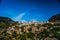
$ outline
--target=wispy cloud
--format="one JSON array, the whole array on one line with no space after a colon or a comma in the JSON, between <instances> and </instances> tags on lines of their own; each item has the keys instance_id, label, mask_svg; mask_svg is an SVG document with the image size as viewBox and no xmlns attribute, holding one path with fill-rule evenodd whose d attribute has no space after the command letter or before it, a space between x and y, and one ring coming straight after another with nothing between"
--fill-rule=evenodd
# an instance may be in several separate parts
<instances>
[{"instance_id":1,"label":"wispy cloud","mask_svg":"<svg viewBox=\"0 0 60 40\"><path fill-rule=\"evenodd\" d=\"M22 22L28 22L25 20L19 20Z\"/></svg>"},{"instance_id":2,"label":"wispy cloud","mask_svg":"<svg viewBox=\"0 0 60 40\"><path fill-rule=\"evenodd\" d=\"M16 17L13 19L16 21L21 21L22 17L26 14L25 13L21 13Z\"/></svg>"},{"instance_id":3,"label":"wispy cloud","mask_svg":"<svg viewBox=\"0 0 60 40\"><path fill-rule=\"evenodd\" d=\"M31 19L32 22L38 22L37 19Z\"/></svg>"},{"instance_id":4,"label":"wispy cloud","mask_svg":"<svg viewBox=\"0 0 60 40\"><path fill-rule=\"evenodd\" d=\"M26 13L30 11L31 10L33 9L31 8L29 9L24 12L19 14L18 16L14 17L14 19L12 20L24 22L28 22L29 21L23 20L22 21L23 16L26 16ZM37 19L31 19L30 21L34 22L38 22Z\"/></svg>"},{"instance_id":5,"label":"wispy cloud","mask_svg":"<svg viewBox=\"0 0 60 40\"><path fill-rule=\"evenodd\" d=\"M22 17L26 15L26 13L21 13L16 17L13 19L16 21L25 22L29 22L25 20L22 20ZM34 22L38 22L37 19L31 19L30 21Z\"/></svg>"}]
</instances>

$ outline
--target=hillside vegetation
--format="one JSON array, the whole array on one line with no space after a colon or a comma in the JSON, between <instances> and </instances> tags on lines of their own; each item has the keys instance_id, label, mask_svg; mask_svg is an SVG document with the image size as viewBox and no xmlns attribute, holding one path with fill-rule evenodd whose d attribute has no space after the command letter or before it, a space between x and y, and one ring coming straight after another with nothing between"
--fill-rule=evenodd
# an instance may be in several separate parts
<instances>
[{"instance_id":1,"label":"hillside vegetation","mask_svg":"<svg viewBox=\"0 0 60 40\"><path fill-rule=\"evenodd\" d=\"M60 40L60 24L59 23L55 24L57 23L53 23L56 21L58 22L60 19L58 18L60 18L60 14L58 14L53 16L49 19L49 23L42 23L36 22L32 22L28 23L30 22L26 23L23 23L15 22L11 19L7 17L0 17L0 40ZM53 19L54 19L54 20L53 21ZM51 23L50 24L50 22L51 22ZM57 21L57 20L58 20L58 21Z\"/></svg>"},{"instance_id":2,"label":"hillside vegetation","mask_svg":"<svg viewBox=\"0 0 60 40\"><path fill-rule=\"evenodd\" d=\"M59 21L60 21L60 14L55 14L57 15L53 15L48 21L52 22Z\"/></svg>"}]
</instances>

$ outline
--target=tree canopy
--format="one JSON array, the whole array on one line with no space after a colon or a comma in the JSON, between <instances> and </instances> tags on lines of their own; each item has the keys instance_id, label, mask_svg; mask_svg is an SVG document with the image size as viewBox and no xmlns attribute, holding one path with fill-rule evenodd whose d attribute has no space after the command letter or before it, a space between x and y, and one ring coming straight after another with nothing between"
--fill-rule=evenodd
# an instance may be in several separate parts
<instances>
[{"instance_id":1,"label":"tree canopy","mask_svg":"<svg viewBox=\"0 0 60 40\"><path fill-rule=\"evenodd\" d=\"M54 14L51 18L50 17L48 21L51 22L60 21L60 13L55 15Z\"/></svg>"}]
</instances>

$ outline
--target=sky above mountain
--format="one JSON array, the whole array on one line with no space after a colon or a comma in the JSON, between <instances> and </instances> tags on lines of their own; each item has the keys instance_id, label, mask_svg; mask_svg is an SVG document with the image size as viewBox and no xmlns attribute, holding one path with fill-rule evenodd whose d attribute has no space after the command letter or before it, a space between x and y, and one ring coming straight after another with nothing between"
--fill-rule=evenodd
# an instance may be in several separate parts
<instances>
[{"instance_id":1,"label":"sky above mountain","mask_svg":"<svg viewBox=\"0 0 60 40\"><path fill-rule=\"evenodd\" d=\"M55 14L60 13L60 1L58 0L0 0L0 16L3 16L8 17L16 21L24 21L22 22L33 21L40 22L47 21L51 16Z\"/></svg>"}]
</instances>

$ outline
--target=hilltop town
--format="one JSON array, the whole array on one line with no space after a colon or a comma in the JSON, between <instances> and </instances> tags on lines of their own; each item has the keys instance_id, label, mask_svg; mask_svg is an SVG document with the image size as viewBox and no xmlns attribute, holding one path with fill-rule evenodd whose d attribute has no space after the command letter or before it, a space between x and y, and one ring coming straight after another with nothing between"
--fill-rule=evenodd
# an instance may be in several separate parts
<instances>
[{"instance_id":1,"label":"hilltop town","mask_svg":"<svg viewBox=\"0 0 60 40\"><path fill-rule=\"evenodd\" d=\"M2 18L2 19L0 19L0 38L1 40L60 40L60 21L56 19L60 19L60 18L57 17L57 16L55 15L53 18L53 19L49 19L50 21L47 22L27 22L27 23L22 23L22 22L15 22L10 19L9 18L5 19L4 17L0 17L0 18ZM59 13L58 15L60 17ZM5 20L7 20L6 22ZM55 16L56 16L56 17ZM56 17L57 17L57 18ZM8 20L7 19L8 19ZM54 20L55 19L55 20Z\"/></svg>"}]
</instances>

